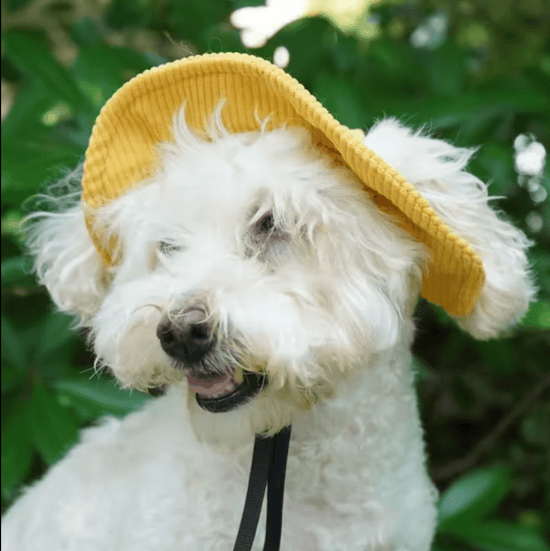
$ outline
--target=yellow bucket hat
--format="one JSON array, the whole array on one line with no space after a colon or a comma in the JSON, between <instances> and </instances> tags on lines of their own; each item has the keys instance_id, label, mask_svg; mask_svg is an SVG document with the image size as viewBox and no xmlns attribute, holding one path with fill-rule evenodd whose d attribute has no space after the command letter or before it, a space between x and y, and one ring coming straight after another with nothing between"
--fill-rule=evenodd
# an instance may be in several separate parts
<instances>
[{"instance_id":1,"label":"yellow bucket hat","mask_svg":"<svg viewBox=\"0 0 550 551\"><path fill-rule=\"evenodd\" d=\"M262 59L247 54L221 53L189 57L148 70L132 79L116 92L104 106L94 126L86 154L82 187L82 200L90 235L105 265L113 265L112 240L106 240L93 222L94 210L111 202L153 174L156 167L156 144L172 139L172 117L185 103L187 123L190 127L201 130L212 111L222 100L226 101L222 116L226 128L233 133L254 131L259 128L259 121L269 117L268 129L284 125L305 127L310 133L315 144L331 156L335 162L353 171L379 208L393 216L398 224L431 250L432 257L423 278L422 297L443 307L451 315L464 316L472 310L484 284L485 276L481 260L466 241L452 231L438 216L425 198L393 168L363 144L360 133L338 123L318 101L299 83L281 69Z\"/></svg>"}]
</instances>

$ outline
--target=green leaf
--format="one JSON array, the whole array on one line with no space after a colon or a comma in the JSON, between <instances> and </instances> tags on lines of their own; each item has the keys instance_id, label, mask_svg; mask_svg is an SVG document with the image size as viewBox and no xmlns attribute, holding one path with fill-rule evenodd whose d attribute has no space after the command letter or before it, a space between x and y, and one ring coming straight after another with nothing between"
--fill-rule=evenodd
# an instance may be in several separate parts
<instances>
[{"instance_id":1,"label":"green leaf","mask_svg":"<svg viewBox=\"0 0 550 551\"><path fill-rule=\"evenodd\" d=\"M525 440L532 444L545 446L546 449L550 450L550 433L549 429L550 425L550 403L546 403L542 403L534 406L527 417L522 421L521 428L522 434Z\"/></svg>"},{"instance_id":2,"label":"green leaf","mask_svg":"<svg viewBox=\"0 0 550 551\"><path fill-rule=\"evenodd\" d=\"M1 320L2 345L1 350L1 358L20 370L24 370L28 364L28 348L24 344L24 339L21 338L21 334L14 328L11 322L6 316L2 315Z\"/></svg>"},{"instance_id":3,"label":"green leaf","mask_svg":"<svg viewBox=\"0 0 550 551\"><path fill-rule=\"evenodd\" d=\"M208 49L208 43L204 38L204 34L208 34L211 27L229 18L232 11L230 4L224 0L186 0L186 8L182 10L181 0L168 0L165 5L167 21L176 32L187 41L190 41L201 49Z\"/></svg>"},{"instance_id":4,"label":"green leaf","mask_svg":"<svg viewBox=\"0 0 550 551\"><path fill-rule=\"evenodd\" d=\"M547 294L550 294L550 248L541 243L542 245L533 247L530 256L534 271L537 275L537 282L540 288L548 290ZM544 226L548 226L550 230L550 213L549 211L545 217L545 213L542 212ZM547 178L549 184L547 189L550 193L550 177ZM549 210L550 201L547 201L546 209ZM550 162L547 162L548 168L550 171Z\"/></svg>"},{"instance_id":5,"label":"green leaf","mask_svg":"<svg viewBox=\"0 0 550 551\"><path fill-rule=\"evenodd\" d=\"M233 5L235 10L240 9L246 7L253 7L264 6L265 4L265 0L232 0Z\"/></svg>"},{"instance_id":6,"label":"green leaf","mask_svg":"<svg viewBox=\"0 0 550 551\"><path fill-rule=\"evenodd\" d=\"M34 277L30 275L32 262L28 256L21 255L12 257L2 260L1 267L1 272L2 288L16 285L20 285L34 283Z\"/></svg>"},{"instance_id":7,"label":"green leaf","mask_svg":"<svg viewBox=\"0 0 550 551\"><path fill-rule=\"evenodd\" d=\"M542 536L534 529L520 524L501 521L494 521L481 523L475 521L462 525L459 529L453 530L453 534L461 537L484 551L549 551L550 547L544 540Z\"/></svg>"},{"instance_id":8,"label":"green leaf","mask_svg":"<svg viewBox=\"0 0 550 551\"><path fill-rule=\"evenodd\" d=\"M375 82L380 81L383 85L384 92L388 93L392 92L392 88L399 87L407 87L416 82L424 82L426 77L424 68L419 61L419 53L407 44L387 41L375 41L369 47L369 65L372 70L371 77L376 77ZM370 81L364 84L371 85ZM372 98L378 100L383 98Z\"/></svg>"},{"instance_id":9,"label":"green leaf","mask_svg":"<svg viewBox=\"0 0 550 551\"><path fill-rule=\"evenodd\" d=\"M23 245L24 239L23 230L21 225L23 218L22 212L17 208L10 209L4 209L1 222L1 235L7 237L12 240L12 242L18 245ZM3 287L6 281L2 281ZM18 246L18 250L22 249Z\"/></svg>"},{"instance_id":10,"label":"green leaf","mask_svg":"<svg viewBox=\"0 0 550 551\"><path fill-rule=\"evenodd\" d=\"M476 154L473 162L476 168L472 172L486 181L490 181L489 191L491 195L501 196L512 195L517 189L517 177L513 167L513 158L510 152L510 146L491 141L482 145ZM461 132L467 133L468 122L461 127ZM486 128L486 121L478 121L482 128Z\"/></svg>"},{"instance_id":11,"label":"green leaf","mask_svg":"<svg viewBox=\"0 0 550 551\"><path fill-rule=\"evenodd\" d=\"M36 365L37 370L42 380L50 382L61 377L69 377L76 373L80 373L81 367L73 367L73 362L74 348L71 342L71 346L62 346L43 359L41 363Z\"/></svg>"},{"instance_id":12,"label":"green leaf","mask_svg":"<svg viewBox=\"0 0 550 551\"><path fill-rule=\"evenodd\" d=\"M143 28L148 26L154 18L156 1L152 0L112 0L105 16L107 24L114 29L120 30L126 28Z\"/></svg>"},{"instance_id":13,"label":"green leaf","mask_svg":"<svg viewBox=\"0 0 550 551\"><path fill-rule=\"evenodd\" d=\"M54 351L64 346L70 341L75 338L70 328L71 324L71 317L62 313L57 312L48 314L44 319L39 329L38 327L39 339L34 354L34 361L39 365Z\"/></svg>"},{"instance_id":14,"label":"green leaf","mask_svg":"<svg viewBox=\"0 0 550 551\"><path fill-rule=\"evenodd\" d=\"M54 384L56 391L69 397L72 401L93 406L101 414L113 414L119 416L125 415L139 408L144 404L151 399L151 397L138 391L130 391L121 389L111 382L99 379L92 380L70 379L63 379L55 382Z\"/></svg>"},{"instance_id":15,"label":"green leaf","mask_svg":"<svg viewBox=\"0 0 550 551\"><path fill-rule=\"evenodd\" d=\"M78 425L68 410L60 404L50 392L39 382L34 385L28 408L28 417L29 429L34 443L44 461L50 465L58 461L76 441L78 437Z\"/></svg>"},{"instance_id":16,"label":"green leaf","mask_svg":"<svg viewBox=\"0 0 550 551\"><path fill-rule=\"evenodd\" d=\"M315 94L326 108L342 123L352 128L364 127L367 121L367 117L362 105L360 97L354 88L346 78L336 75L326 73L322 73L318 76L315 88Z\"/></svg>"},{"instance_id":17,"label":"green leaf","mask_svg":"<svg viewBox=\"0 0 550 551\"><path fill-rule=\"evenodd\" d=\"M516 90L500 87L493 90L477 90L463 93L456 97L440 98L435 97L403 105L400 110L407 114L413 111L421 112L424 119L431 122L431 127L435 129L453 126L466 122L471 118L472 113L476 113L476 117L487 122L493 118L514 113L536 113L547 108L548 97L534 89Z\"/></svg>"},{"instance_id":18,"label":"green leaf","mask_svg":"<svg viewBox=\"0 0 550 551\"><path fill-rule=\"evenodd\" d=\"M318 16L313 16L294 21L286 26L274 36L263 49L265 59L272 59L273 53L277 46L283 46L287 48L290 54L290 61L286 70L303 84L309 90L314 93L317 79L321 73L332 74L334 53L338 33L326 18ZM346 78L348 86L351 82ZM308 47L304 48L306 42Z\"/></svg>"},{"instance_id":19,"label":"green leaf","mask_svg":"<svg viewBox=\"0 0 550 551\"><path fill-rule=\"evenodd\" d=\"M524 326L539 329L550 329L550 301L539 301L531 304L527 313L520 323Z\"/></svg>"},{"instance_id":20,"label":"green leaf","mask_svg":"<svg viewBox=\"0 0 550 551\"><path fill-rule=\"evenodd\" d=\"M508 491L510 483L509 471L505 467L495 466L496 467L483 468L469 473L454 483L442 496L439 503L439 526L443 531L457 524L461 524L466 520L479 519L496 508Z\"/></svg>"},{"instance_id":21,"label":"green leaf","mask_svg":"<svg viewBox=\"0 0 550 551\"><path fill-rule=\"evenodd\" d=\"M52 142L48 144L40 143L19 142L4 140L2 142L1 186L4 203L19 204L31 195L37 192L40 186L46 182L50 182L60 177L67 166L75 166L82 155L82 149L74 145L62 144Z\"/></svg>"},{"instance_id":22,"label":"green leaf","mask_svg":"<svg viewBox=\"0 0 550 551\"><path fill-rule=\"evenodd\" d=\"M430 80L432 91L436 94L455 97L460 94L464 86L466 77L466 66L463 51L451 42L447 42L429 55L428 74Z\"/></svg>"},{"instance_id":23,"label":"green leaf","mask_svg":"<svg viewBox=\"0 0 550 551\"><path fill-rule=\"evenodd\" d=\"M82 47L72 69L73 74L79 87L94 105L96 114L108 99L124 84L134 76L150 68L152 64L149 58L137 52L124 48L117 48L99 44Z\"/></svg>"},{"instance_id":24,"label":"green leaf","mask_svg":"<svg viewBox=\"0 0 550 551\"><path fill-rule=\"evenodd\" d=\"M2 124L2 140L11 139L21 140L32 139L35 135L37 131L44 131L44 125L42 121L43 116L53 105L56 101L55 97L47 92L41 83L36 79L32 79L29 83L20 90L7 115Z\"/></svg>"},{"instance_id":25,"label":"green leaf","mask_svg":"<svg viewBox=\"0 0 550 551\"><path fill-rule=\"evenodd\" d=\"M5 53L16 67L30 77L35 77L41 82L45 89L55 97L67 103L76 112L82 111L88 113L94 112L92 107L64 67L60 65L48 50L47 45L25 33L14 31L6 31L2 36Z\"/></svg>"},{"instance_id":26,"label":"green leaf","mask_svg":"<svg viewBox=\"0 0 550 551\"><path fill-rule=\"evenodd\" d=\"M4 362L0 373L1 379L1 390L2 394L11 392L24 386L26 382L24 375L21 370L11 364Z\"/></svg>"},{"instance_id":27,"label":"green leaf","mask_svg":"<svg viewBox=\"0 0 550 551\"><path fill-rule=\"evenodd\" d=\"M30 468L33 454L32 443L28 431L26 416L26 406L20 402L15 404L13 411L7 421L2 425L1 446L1 485L2 495L5 499L11 492L24 478Z\"/></svg>"},{"instance_id":28,"label":"green leaf","mask_svg":"<svg viewBox=\"0 0 550 551\"><path fill-rule=\"evenodd\" d=\"M76 21L71 27L70 31L71 37L76 44L80 47L96 44L100 44L102 40L103 29L100 28L101 22L88 18L83 18Z\"/></svg>"},{"instance_id":29,"label":"green leaf","mask_svg":"<svg viewBox=\"0 0 550 551\"><path fill-rule=\"evenodd\" d=\"M28 4L34 1L35 0L6 0L6 5L7 9L11 11L15 11L20 9L24 7Z\"/></svg>"},{"instance_id":30,"label":"green leaf","mask_svg":"<svg viewBox=\"0 0 550 551\"><path fill-rule=\"evenodd\" d=\"M512 375L517 370L517 363L515 355L516 349L513 342L509 340L502 340L500 341L486 341L484 342L474 341L472 345L477 349L482 359L481 364L490 368L495 375Z\"/></svg>"},{"instance_id":31,"label":"green leaf","mask_svg":"<svg viewBox=\"0 0 550 551\"><path fill-rule=\"evenodd\" d=\"M221 22L220 24L209 27L203 35L203 42L208 45L207 48L209 52L246 52L248 51L241 42L240 33L237 29ZM255 52L259 57L263 57L260 52Z\"/></svg>"}]
</instances>

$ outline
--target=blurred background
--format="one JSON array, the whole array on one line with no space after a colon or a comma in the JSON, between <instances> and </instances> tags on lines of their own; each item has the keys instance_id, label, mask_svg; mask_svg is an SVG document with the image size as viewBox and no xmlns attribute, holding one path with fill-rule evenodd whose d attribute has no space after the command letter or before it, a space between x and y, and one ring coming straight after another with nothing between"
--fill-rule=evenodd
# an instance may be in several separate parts
<instances>
[{"instance_id":1,"label":"blurred background","mask_svg":"<svg viewBox=\"0 0 550 551\"><path fill-rule=\"evenodd\" d=\"M414 349L422 417L424 421L431 475L442 493L436 551L540 551L550 549L550 231L550 173L545 161L550 139L550 1L544 0L311 0L244 0L2 0L2 266L2 511L31 482L57 461L77 439L78 431L103 415L125 415L153 397L119 390L108 372L95 377L85 335L70 333L70 318L55 312L44 289L36 284L24 251L20 223L33 204L29 199L82 160L93 122L104 102L129 78L150 67L197 53L230 51L249 52L275 62L303 83L342 123L366 129L382 116L394 116L414 127L426 126L434 135L465 147L479 146L470 169L489 184L496 205L535 242L529 255L541 294L518 329L500 341L480 343L461 333L443 312L422 301L417 310L418 332Z\"/></svg>"}]
</instances>

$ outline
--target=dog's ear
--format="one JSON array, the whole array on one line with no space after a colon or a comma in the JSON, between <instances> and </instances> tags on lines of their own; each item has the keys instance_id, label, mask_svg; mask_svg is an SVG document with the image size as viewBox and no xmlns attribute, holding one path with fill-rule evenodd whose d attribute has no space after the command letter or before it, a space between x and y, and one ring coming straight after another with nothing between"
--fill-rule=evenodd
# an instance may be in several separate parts
<instances>
[{"instance_id":1,"label":"dog's ear","mask_svg":"<svg viewBox=\"0 0 550 551\"><path fill-rule=\"evenodd\" d=\"M65 195L59 198L45 197L47 202L54 205L56 212L36 212L27 218L25 225L28 249L34 258L36 272L40 282L46 286L54 302L60 310L77 315L83 325L97 312L107 288L108 275L88 234L78 196L69 198ZM73 204L66 208L67 203Z\"/></svg>"},{"instance_id":2,"label":"dog's ear","mask_svg":"<svg viewBox=\"0 0 550 551\"><path fill-rule=\"evenodd\" d=\"M524 315L535 293L525 251L530 244L523 233L499 217L490 207L486 186L477 178L464 170L474 150L455 147L447 143L410 130L392 118L378 122L365 137L364 143L400 172L430 203L434 209L450 228L470 243L482 259L486 275L486 282L479 300L470 314L457 320L459 325L477 339L493 338L513 325Z\"/></svg>"}]
</instances>

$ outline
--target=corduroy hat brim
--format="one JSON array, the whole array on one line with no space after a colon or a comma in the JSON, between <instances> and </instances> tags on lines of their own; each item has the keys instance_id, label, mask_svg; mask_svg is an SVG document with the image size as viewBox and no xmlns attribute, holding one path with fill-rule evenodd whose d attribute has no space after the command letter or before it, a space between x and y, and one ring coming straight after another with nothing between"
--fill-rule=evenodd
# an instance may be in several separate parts
<instances>
[{"instance_id":1,"label":"corduroy hat brim","mask_svg":"<svg viewBox=\"0 0 550 551\"><path fill-rule=\"evenodd\" d=\"M112 264L112 240L106 240L93 220L94 210L109 203L153 175L157 161L156 152L158 143L172 140L172 122L174 114L185 105L186 120L190 127L201 130L216 106L223 100L225 104L222 115L226 128L233 133L258 130L261 121L269 118L268 130L283 125L304 127L309 131L315 144L356 175L379 208L393 216L398 224L431 250L432 257L423 278L422 294L426 299L441 306L451 315L464 316L471 311L480 294L485 278L482 262L470 245L443 222L425 198L393 168L363 144L360 136L341 124L299 83L281 69L262 59L246 54L222 53L189 57L148 70L129 81L105 104L94 126L86 154L82 187L82 200L91 237L105 265Z\"/></svg>"}]
</instances>

